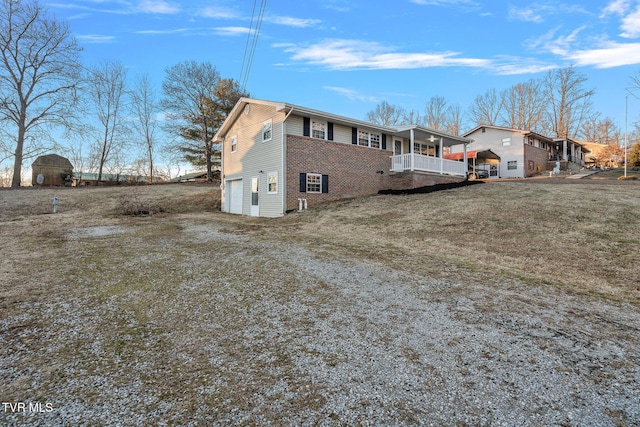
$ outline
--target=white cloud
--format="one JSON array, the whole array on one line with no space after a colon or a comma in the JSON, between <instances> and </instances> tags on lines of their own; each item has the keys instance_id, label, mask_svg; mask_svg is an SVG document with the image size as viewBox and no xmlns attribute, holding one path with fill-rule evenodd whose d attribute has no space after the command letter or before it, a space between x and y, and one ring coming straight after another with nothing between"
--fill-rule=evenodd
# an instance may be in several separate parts
<instances>
[{"instance_id":1,"label":"white cloud","mask_svg":"<svg viewBox=\"0 0 640 427\"><path fill-rule=\"evenodd\" d=\"M361 101L369 103L375 103L379 101L376 97L369 95L365 95L355 90L346 88L331 86L324 86L323 89L331 91L339 94L345 97L350 100L355 101Z\"/></svg>"},{"instance_id":2,"label":"white cloud","mask_svg":"<svg viewBox=\"0 0 640 427\"><path fill-rule=\"evenodd\" d=\"M312 19L298 18L282 16L265 16L264 20L275 24L293 27L303 28L315 26L321 23L321 21L317 19Z\"/></svg>"},{"instance_id":3,"label":"white cloud","mask_svg":"<svg viewBox=\"0 0 640 427\"><path fill-rule=\"evenodd\" d=\"M537 11L530 7L521 9L511 6L508 15L509 19L527 22L538 23L543 23L543 18L539 11Z\"/></svg>"},{"instance_id":4,"label":"white cloud","mask_svg":"<svg viewBox=\"0 0 640 427\"><path fill-rule=\"evenodd\" d=\"M536 40L529 40L529 49L533 49L554 54L558 56L566 56L574 47L574 43L579 40L579 33L583 31L586 27L581 27L576 29L567 35L559 36L556 37L557 28L551 30Z\"/></svg>"},{"instance_id":5,"label":"white cloud","mask_svg":"<svg viewBox=\"0 0 640 427\"><path fill-rule=\"evenodd\" d=\"M616 14L620 15L624 14L630 5L628 0L614 0L607 5L603 11L603 14L607 15L608 14Z\"/></svg>"},{"instance_id":6,"label":"white cloud","mask_svg":"<svg viewBox=\"0 0 640 427\"><path fill-rule=\"evenodd\" d=\"M438 6L467 6L476 7L480 5L472 0L410 0L411 2L419 5Z\"/></svg>"},{"instance_id":7,"label":"white cloud","mask_svg":"<svg viewBox=\"0 0 640 427\"><path fill-rule=\"evenodd\" d=\"M410 69L451 66L456 66L486 68L490 65L490 60L460 57L458 52L412 53L399 53L378 43L355 40L332 39L309 45L287 45L284 51L292 54L291 59L333 70L378 69Z\"/></svg>"},{"instance_id":8,"label":"white cloud","mask_svg":"<svg viewBox=\"0 0 640 427\"><path fill-rule=\"evenodd\" d=\"M626 38L636 38L640 37L640 5L637 5L635 11L632 12L626 15L622 20L621 29L624 31L619 35Z\"/></svg>"},{"instance_id":9,"label":"white cloud","mask_svg":"<svg viewBox=\"0 0 640 427\"><path fill-rule=\"evenodd\" d=\"M227 27L218 27L213 30L217 35L230 36L237 36L246 35L250 33L255 32L249 28L245 27L233 26Z\"/></svg>"},{"instance_id":10,"label":"white cloud","mask_svg":"<svg viewBox=\"0 0 640 427\"><path fill-rule=\"evenodd\" d=\"M597 68L611 68L621 66L640 64L640 43L621 43L609 42L600 48L572 51L565 56L577 65L584 66L593 66Z\"/></svg>"},{"instance_id":11,"label":"white cloud","mask_svg":"<svg viewBox=\"0 0 640 427\"><path fill-rule=\"evenodd\" d=\"M175 14L181 11L178 6L162 0L143 0L136 6L134 8L135 11L143 13L156 14Z\"/></svg>"},{"instance_id":12,"label":"white cloud","mask_svg":"<svg viewBox=\"0 0 640 427\"><path fill-rule=\"evenodd\" d=\"M97 44L102 43L110 43L114 41L115 40L115 36L107 36L101 35L90 34L86 35L82 35L76 36L77 39L82 42L87 43Z\"/></svg>"},{"instance_id":13,"label":"white cloud","mask_svg":"<svg viewBox=\"0 0 640 427\"><path fill-rule=\"evenodd\" d=\"M157 35L178 34L182 34L187 33L193 30L192 28L177 28L175 29L153 30L141 30L133 32L136 34L151 35Z\"/></svg>"},{"instance_id":14,"label":"white cloud","mask_svg":"<svg viewBox=\"0 0 640 427\"><path fill-rule=\"evenodd\" d=\"M236 19L240 17L236 11L229 8L212 6L202 9L200 13L202 16L207 18L226 19Z\"/></svg>"}]
</instances>

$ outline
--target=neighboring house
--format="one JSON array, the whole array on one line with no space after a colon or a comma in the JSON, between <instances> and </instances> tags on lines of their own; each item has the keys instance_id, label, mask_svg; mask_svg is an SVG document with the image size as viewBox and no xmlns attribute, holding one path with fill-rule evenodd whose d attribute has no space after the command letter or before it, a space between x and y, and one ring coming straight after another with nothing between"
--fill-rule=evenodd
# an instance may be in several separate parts
<instances>
[{"instance_id":1,"label":"neighboring house","mask_svg":"<svg viewBox=\"0 0 640 427\"><path fill-rule=\"evenodd\" d=\"M585 162L587 167L613 167L618 166L622 163L624 163L624 150L621 150L615 145L586 142L580 142L586 148L587 152L585 155ZM622 155L616 153L617 149L621 151Z\"/></svg>"},{"instance_id":2,"label":"neighboring house","mask_svg":"<svg viewBox=\"0 0 640 427\"><path fill-rule=\"evenodd\" d=\"M46 155L40 156L32 163L32 185L47 186L60 186L70 184L73 166L67 158L54 154L50 154Z\"/></svg>"},{"instance_id":3,"label":"neighboring house","mask_svg":"<svg viewBox=\"0 0 640 427\"><path fill-rule=\"evenodd\" d=\"M304 202L311 207L330 201L374 194L383 189L407 189L444 182L456 182L466 179L467 163L447 160L441 155L446 147L458 144L467 145L471 140L417 126L386 127L286 103L242 98L230 113L214 138L214 142L222 144L222 211L255 216L277 217L297 208Z\"/></svg>"},{"instance_id":4,"label":"neighboring house","mask_svg":"<svg viewBox=\"0 0 640 427\"><path fill-rule=\"evenodd\" d=\"M570 139L553 139L528 130L521 130L495 126L480 125L466 133L462 137L472 138L474 142L465 147L455 146L450 149L453 154L464 150L481 152L489 150L501 159L499 164L490 165L490 178L523 178L533 176L552 169L556 166L556 162L560 161L560 169L565 170L572 165L580 167L584 165L584 154L586 150L582 145Z\"/></svg>"}]
</instances>

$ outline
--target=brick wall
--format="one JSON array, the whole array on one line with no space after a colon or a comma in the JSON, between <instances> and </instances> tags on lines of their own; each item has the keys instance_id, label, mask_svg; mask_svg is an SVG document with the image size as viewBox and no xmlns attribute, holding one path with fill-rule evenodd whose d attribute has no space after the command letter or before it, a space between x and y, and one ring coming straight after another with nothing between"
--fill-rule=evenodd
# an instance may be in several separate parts
<instances>
[{"instance_id":1,"label":"brick wall","mask_svg":"<svg viewBox=\"0 0 640 427\"><path fill-rule=\"evenodd\" d=\"M549 151L525 144L524 147L524 165L525 177L533 176L539 173L543 173L548 170ZM556 166L554 162L554 165L551 169Z\"/></svg>"},{"instance_id":2,"label":"brick wall","mask_svg":"<svg viewBox=\"0 0 640 427\"><path fill-rule=\"evenodd\" d=\"M392 174L391 177L390 188L394 190L402 190L447 183L456 183L464 180L463 177L415 172L409 172L404 172Z\"/></svg>"},{"instance_id":3,"label":"brick wall","mask_svg":"<svg viewBox=\"0 0 640 427\"><path fill-rule=\"evenodd\" d=\"M390 177L389 173L391 152L383 150L292 135L287 135L286 152L286 209L298 209L298 198L305 198L310 207L331 201L376 194L380 190L390 188ZM300 193L300 173L317 173L329 176L329 190L328 194L316 193Z\"/></svg>"}]
</instances>

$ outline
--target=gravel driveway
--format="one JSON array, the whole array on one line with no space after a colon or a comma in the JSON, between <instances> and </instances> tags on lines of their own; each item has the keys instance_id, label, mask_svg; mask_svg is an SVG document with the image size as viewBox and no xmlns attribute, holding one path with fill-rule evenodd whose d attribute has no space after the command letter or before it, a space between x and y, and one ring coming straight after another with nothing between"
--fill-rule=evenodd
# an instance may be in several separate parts
<instances>
[{"instance_id":1,"label":"gravel driveway","mask_svg":"<svg viewBox=\"0 0 640 427\"><path fill-rule=\"evenodd\" d=\"M16 301L20 312L0 320L0 374L3 402L38 402L49 406L39 413L0 411L0 425L281 425L640 426L640 313L635 307L568 296L549 286L527 286L516 281L493 283L455 283L403 272L371 260L367 262L321 255L309 247L273 242L255 235L226 232L223 227L182 220L176 233L155 241L154 249L117 265L82 259L83 269L100 271L101 284L84 279L70 268L68 278L49 299ZM135 229L116 227L110 236L104 227L97 232L70 230L64 244L108 249L116 242L123 247L145 243ZM141 279L170 262L173 274L127 284L125 274L139 274Z\"/></svg>"}]
</instances>

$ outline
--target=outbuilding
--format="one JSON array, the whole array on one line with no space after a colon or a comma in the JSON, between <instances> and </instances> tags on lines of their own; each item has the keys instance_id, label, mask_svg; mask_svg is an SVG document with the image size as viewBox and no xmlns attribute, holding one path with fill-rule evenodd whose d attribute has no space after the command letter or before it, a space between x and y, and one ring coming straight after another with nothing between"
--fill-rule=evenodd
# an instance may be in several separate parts
<instances>
[{"instance_id":1,"label":"outbuilding","mask_svg":"<svg viewBox=\"0 0 640 427\"><path fill-rule=\"evenodd\" d=\"M47 155L39 156L32 164L32 185L36 186L61 186L69 184L70 186L73 170L73 166L70 161L66 158L56 154L49 154Z\"/></svg>"}]
</instances>

